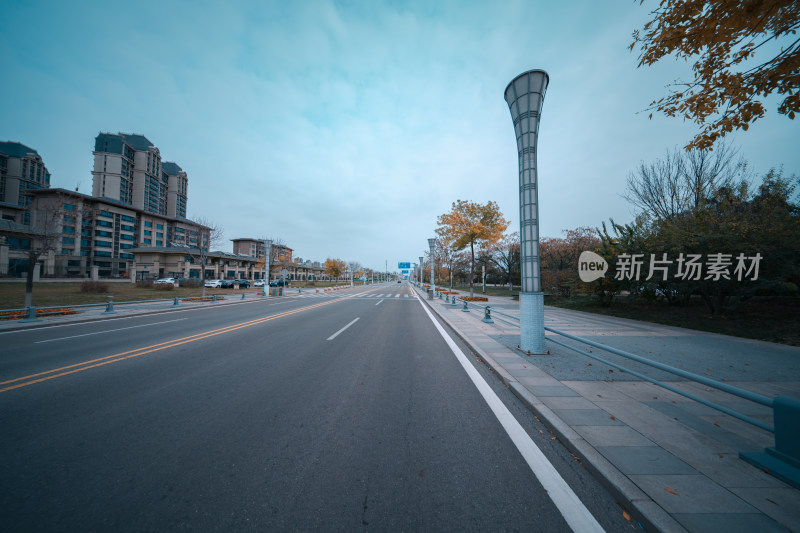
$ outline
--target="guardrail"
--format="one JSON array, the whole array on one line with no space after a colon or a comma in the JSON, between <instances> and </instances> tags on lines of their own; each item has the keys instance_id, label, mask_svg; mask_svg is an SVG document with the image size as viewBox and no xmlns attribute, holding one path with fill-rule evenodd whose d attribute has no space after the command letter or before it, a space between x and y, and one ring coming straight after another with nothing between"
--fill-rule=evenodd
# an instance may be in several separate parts
<instances>
[{"instance_id":1,"label":"guardrail","mask_svg":"<svg viewBox=\"0 0 800 533\"><path fill-rule=\"evenodd\" d=\"M772 398L680 369L549 327L545 326L544 330L559 336L576 341L648 366L716 389L770 408L773 412L773 426L660 381L549 336L546 340L649 382L774 434L776 445L761 452L740 452L740 458L786 482L796 488L800 488L800 400L785 395ZM519 328L520 317L492 309L489 305L482 305L459 298L463 303L462 311L469 311L470 306L484 311L482 321L491 323L493 318ZM457 306L456 297L452 296L451 305Z\"/></svg>"}]
</instances>

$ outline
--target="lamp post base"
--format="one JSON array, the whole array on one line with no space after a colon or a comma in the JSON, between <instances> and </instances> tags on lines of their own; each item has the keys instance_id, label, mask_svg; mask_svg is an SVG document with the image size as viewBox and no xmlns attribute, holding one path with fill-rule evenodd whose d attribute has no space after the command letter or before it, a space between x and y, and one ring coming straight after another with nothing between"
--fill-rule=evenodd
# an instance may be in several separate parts
<instances>
[{"instance_id":1,"label":"lamp post base","mask_svg":"<svg viewBox=\"0 0 800 533\"><path fill-rule=\"evenodd\" d=\"M527 353L536 354L543 354L547 353L545 346L544 323L544 296L542 292L520 292L520 348Z\"/></svg>"}]
</instances>

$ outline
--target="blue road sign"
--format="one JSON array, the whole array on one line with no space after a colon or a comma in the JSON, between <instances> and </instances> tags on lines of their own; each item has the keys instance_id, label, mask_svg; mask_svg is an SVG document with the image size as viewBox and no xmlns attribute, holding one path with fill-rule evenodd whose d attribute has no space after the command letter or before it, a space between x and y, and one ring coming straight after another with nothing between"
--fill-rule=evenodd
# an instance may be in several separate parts
<instances>
[{"instance_id":1,"label":"blue road sign","mask_svg":"<svg viewBox=\"0 0 800 533\"><path fill-rule=\"evenodd\" d=\"M398 268L401 269L410 269L411 267L410 262L399 262L398 264Z\"/></svg>"}]
</instances>

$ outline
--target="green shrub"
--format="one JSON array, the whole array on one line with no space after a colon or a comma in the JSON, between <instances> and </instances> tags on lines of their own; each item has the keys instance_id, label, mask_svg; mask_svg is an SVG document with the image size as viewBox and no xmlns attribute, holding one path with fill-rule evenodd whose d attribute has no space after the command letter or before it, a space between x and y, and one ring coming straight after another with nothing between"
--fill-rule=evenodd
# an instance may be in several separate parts
<instances>
[{"instance_id":1,"label":"green shrub","mask_svg":"<svg viewBox=\"0 0 800 533\"><path fill-rule=\"evenodd\" d=\"M138 280L136 283L136 287L139 288L152 288L154 285L153 281L147 280Z\"/></svg>"}]
</instances>

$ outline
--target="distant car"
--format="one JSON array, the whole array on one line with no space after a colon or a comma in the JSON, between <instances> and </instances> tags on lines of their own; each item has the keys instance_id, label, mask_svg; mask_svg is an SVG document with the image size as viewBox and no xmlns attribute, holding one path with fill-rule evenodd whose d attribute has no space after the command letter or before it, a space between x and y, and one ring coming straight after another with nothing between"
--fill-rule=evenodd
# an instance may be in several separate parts
<instances>
[{"instance_id":1,"label":"distant car","mask_svg":"<svg viewBox=\"0 0 800 533\"><path fill-rule=\"evenodd\" d=\"M223 288L234 288L234 280L220 280L220 287Z\"/></svg>"},{"instance_id":2,"label":"distant car","mask_svg":"<svg viewBox=\"0 0 800 533\"><path fill-rule=\"evenodd\" d=\"M278 279L277 280L273 280L269 285L271 287L278 287L287 286L290 284L290 280Z\"/></svg>"},{"instance_id":3,"label":"distant car","mask_svg":"<svg viewBox=\"0 0 800 533\"><path fill-rule=\"evenodd\" d=\"M174 279L176 278L168 277L170 278L161 278L155 281L155 284L170 284L174 286L178 286L178 282Z\"/></svg>"},{"instance_id":4,"label":"distant car","mask_svg":"<svg viewBox=\"0 0 800 533\"><path fill-rule=\"evenodd\" d=\"M398 280L397 283L401 283L401 280Z\"/></svg>"},{"instance_id":5,"label":"distant car","mask_svg":"<svg viewBox=\"0 0 800 533\"><path fill-rule=\"evenodd\" d=\"M253 283L254 288L255 287L263 287L265 284L265 280L261 279L257 280Z\"/></svg>"},{"instance_id":6,"label":"distant car","mask_svg":"<svg viewBox=\"0 0 800 533\"><path fill-rule=\"evenodd\" d=\"M218 288L222 287L222 280L216 279L212 279L214 280L209 280L205 282L205 287Z\"/></svg>"},{"instance_id":7,"label":"distant car","mask_svg":"<svg viewBox=\"0 0 800 533\"><path fill-rule=\"evenodd\" d=\"M249 280L243 279L238 279L240 280L235 280L235 282L238 282L238 287L241 288L250 288L251 284L250 284Z\"/></svg>"}]
</instances>

